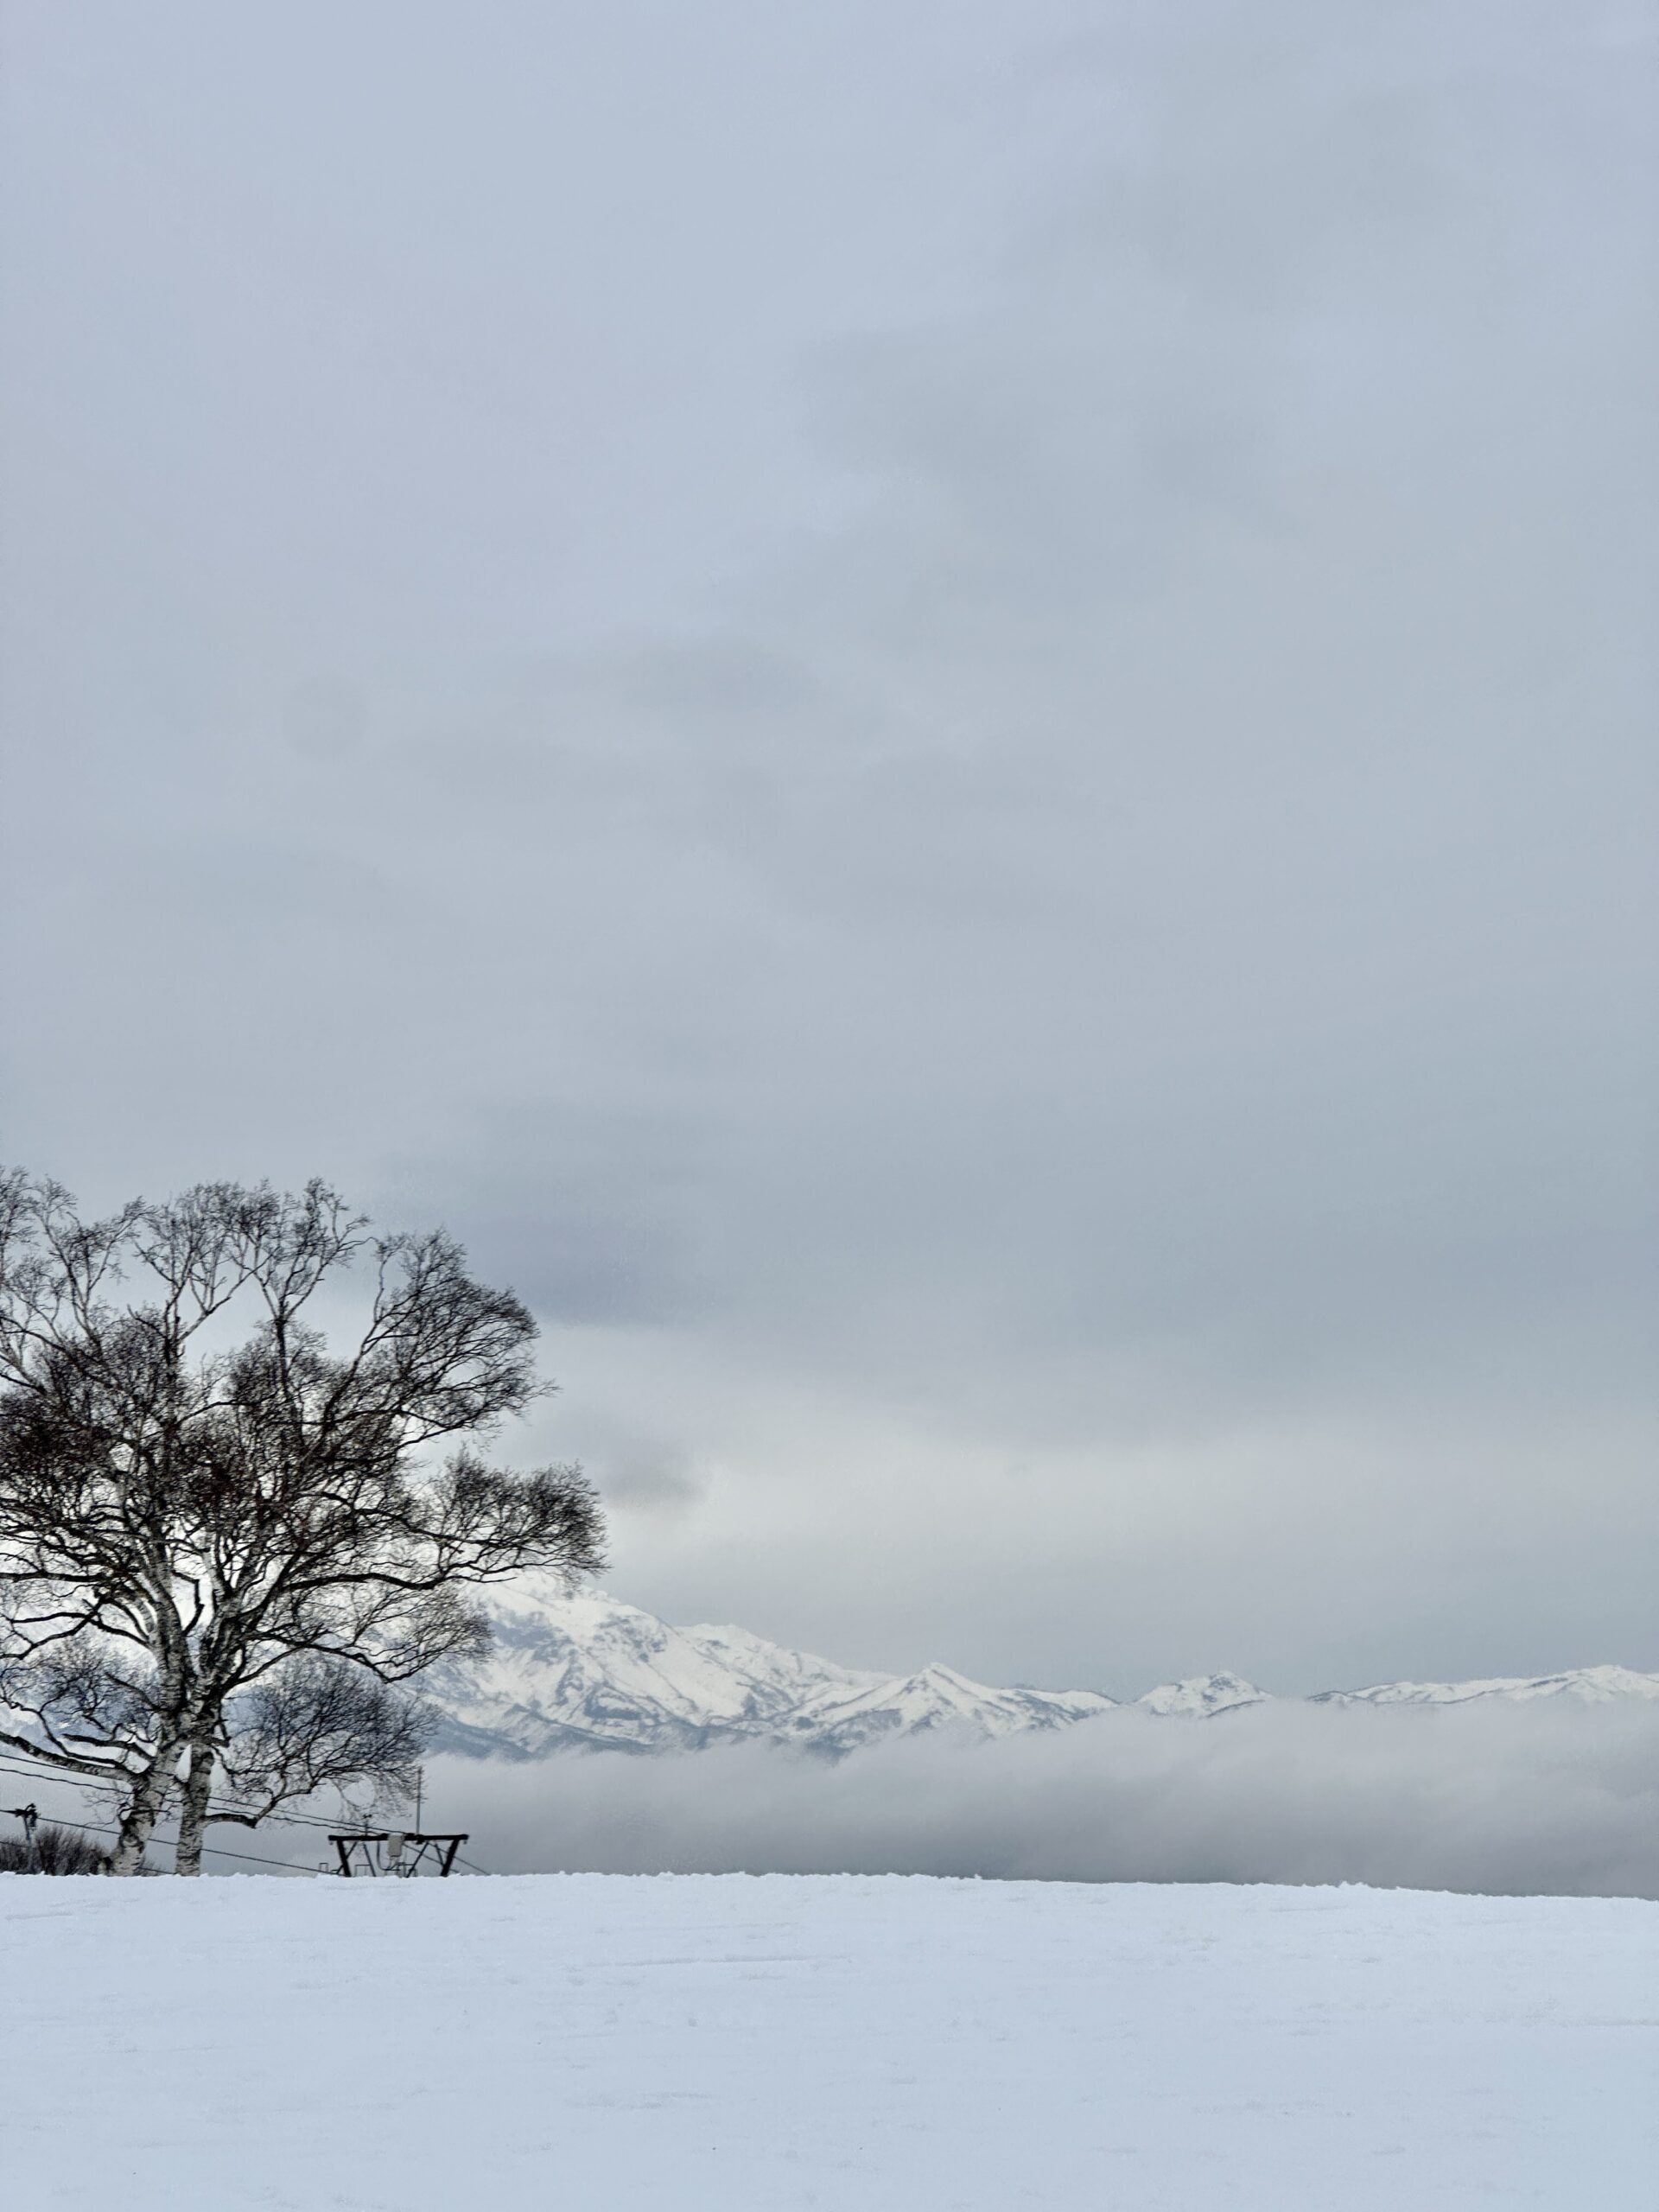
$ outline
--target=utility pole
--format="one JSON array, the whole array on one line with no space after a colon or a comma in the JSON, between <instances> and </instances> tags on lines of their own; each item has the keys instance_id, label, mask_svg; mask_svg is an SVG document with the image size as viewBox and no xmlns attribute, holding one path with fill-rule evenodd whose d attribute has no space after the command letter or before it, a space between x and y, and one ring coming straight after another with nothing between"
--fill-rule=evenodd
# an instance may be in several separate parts
<instances>
[{"instance_id":1,"label":"utility pole","mask_svg":"<svg viewBox=\"0 0 1659 2212\"><path fill-rule=\"evenodd\" d=\"M39 1847L37 1838L38 1812L35 1805L32 1802L26 1805L5 1809L22 1821L24 1828L26 1856L26 1871L31 1874L40 1872Z\"/></svg>"}]
</instances>

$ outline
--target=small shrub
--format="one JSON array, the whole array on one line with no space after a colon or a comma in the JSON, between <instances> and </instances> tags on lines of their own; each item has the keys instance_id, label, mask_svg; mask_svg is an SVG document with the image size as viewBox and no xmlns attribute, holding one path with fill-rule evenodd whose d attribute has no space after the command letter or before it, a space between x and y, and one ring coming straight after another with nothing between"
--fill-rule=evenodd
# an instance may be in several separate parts
<instances>
[{"instance_id":1,"label":"small shrub","mask_svg":"<svg viewBox=\"0 0 1659 2212\"><path fill-rule=\"evenodd\" d=\"M0 1872L37 1872L52 1875L91 1875L103 1871L105 1857L92 1838L49 1822L40 1822L35 1830L33 1852L23 1836L0 1837Z\"/></svg>"}]
</instances>

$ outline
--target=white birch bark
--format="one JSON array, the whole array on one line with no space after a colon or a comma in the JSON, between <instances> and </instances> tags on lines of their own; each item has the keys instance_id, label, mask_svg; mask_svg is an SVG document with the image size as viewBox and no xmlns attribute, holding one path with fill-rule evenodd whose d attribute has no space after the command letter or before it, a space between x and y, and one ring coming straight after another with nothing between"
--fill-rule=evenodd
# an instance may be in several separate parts
<instances>
[{"instance_id":1,"label":"white birch bark","mask_svg":"<svg viewBox=\"0 0 1659 2212\"><path fill-rule=\"evenodd\" d=\"M109 1863L108 1872L117 1876L136 1876L142 1872L145 1851L169 1793L175 1783L185 1746L182 1739L163 1743L145 1773L136 1783L122 1816L118 1837Z\"/></svg>"},{"instance_id":2,"label":"white birch bark","mask_svg":"<svg viewBox=\"0 0 1659 2212\"><path fill-rule=\"evenodd\" d=\"M194 1740L190 1746L190 1763L184 1785L175 1871L180 1876L199 1877L201 1872L201 1857L215 1757L213 1745Z\"/></svg>"}]
</instances>

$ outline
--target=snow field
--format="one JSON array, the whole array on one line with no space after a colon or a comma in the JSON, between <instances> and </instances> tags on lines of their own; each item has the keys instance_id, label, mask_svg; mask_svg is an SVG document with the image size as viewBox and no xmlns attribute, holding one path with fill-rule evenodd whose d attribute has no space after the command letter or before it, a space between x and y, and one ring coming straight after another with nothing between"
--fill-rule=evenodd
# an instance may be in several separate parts
<instances>
[{"instance_id":1,"label":"snow field","mask_svg":"<svg viewBox=\"0 0 1659 2212\"><path fill-rule=\"evenodd\" d=\"M1624 1899L1497 1899L1402 1891L959 1882L922 1878L570 1876L406 1884L232 1878L187 1885L0 1878L0 2203L147 2212L1007 2212L1022 2206L1130 2212L1649 2212L1659 2197L1659 1904Z\"/></svg>"}]
</instances>

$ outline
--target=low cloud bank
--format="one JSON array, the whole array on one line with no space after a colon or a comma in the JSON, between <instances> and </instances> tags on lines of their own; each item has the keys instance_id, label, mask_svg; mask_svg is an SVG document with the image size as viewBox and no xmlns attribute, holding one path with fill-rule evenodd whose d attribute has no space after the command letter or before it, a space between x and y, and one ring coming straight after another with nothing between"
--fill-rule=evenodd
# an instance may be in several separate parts
<instances>
[{"instance_id":1,"label":"low cloud bank","mask_svg":"<svg viewBox=\"0 0 1659 2212\"><path fill-rule=\"evenodd\" d=\"M1286 1705L1191 1723L1117 1713L1064 1732L980 1745L925 1739L896 1743L831 1765L754 1745L680 1756L573 1755L523 1766L444 1758L428 1770L427 1823L470 1830L469 1857L494 1871L884 1872L1025 1878L1376 1884L1491 1892L1659 1896L1659 1712L1486 1707L1427 1713Z\"/></svg>"},{"instance_id":2,"label":"low cloud bank","mask_svg":"<svg viewBox=\"0 0 1659 2212\"><path fill-rule=\"evenodd\" d=\"M755 1743L687 1755L569 1754L524 1764L441 1758L427 1766L424 1826L468 1831L466 1859L486 1872L896 1873L1090 1881L1352 1883L1508 1894L1659 1896L1659 1708L1478 1706L1425 1711L1284 1703L1197 1720L1161 1719L1127 1708L1065 1730L982 1744L938 1738L902 1740L834 1764ZM321 1826L279 1823L212 1830L212 1872L330 1871L334 1860ZM110 1822L104 1800L47 1778L14 1775L0 1807L32 1796L44 1817ZM339 1808L318 1802L309 1818L333 1826ZM171 1865L164 1834L156 1864Z\"/></svg>"}]
</instances>

